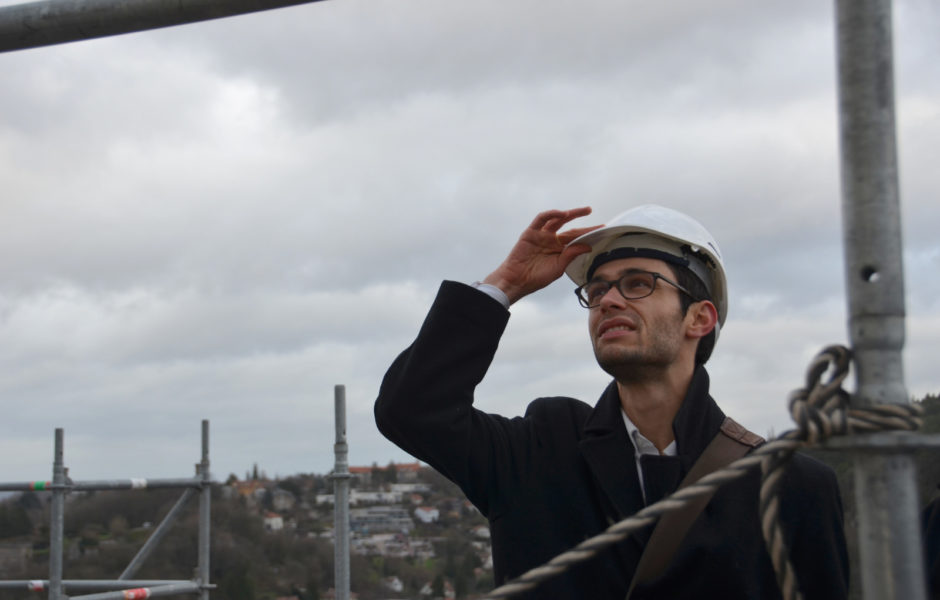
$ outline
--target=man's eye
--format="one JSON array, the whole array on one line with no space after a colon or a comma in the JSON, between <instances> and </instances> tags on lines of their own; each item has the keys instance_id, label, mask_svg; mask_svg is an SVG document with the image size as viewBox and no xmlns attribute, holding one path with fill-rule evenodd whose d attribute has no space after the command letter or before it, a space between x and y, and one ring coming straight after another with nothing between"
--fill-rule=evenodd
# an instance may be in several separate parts
<instances>
[{"instance_id":1,"label":"man's eye","mask_svg":"<svg viewBox=\"0 0 940 600\"><path fill-rule=\"evenodd\" d=\"M601 283L590 286L587 290L587 294L588 298L592 303L599 300L603 297L610 288L610 286L604 283Z\"/></svg>"},{"instance_id":2,"label":"man's eye","mask_svg":"<svg viewBox=\"0 0 940 600\"><path fill-rule=\"evenodd\" d=\"M650 278L643 276L633 276L625 279L624 286L627 290L635 291L643 291L651 289L652 285Z\"/></svg>"}]
</instances>

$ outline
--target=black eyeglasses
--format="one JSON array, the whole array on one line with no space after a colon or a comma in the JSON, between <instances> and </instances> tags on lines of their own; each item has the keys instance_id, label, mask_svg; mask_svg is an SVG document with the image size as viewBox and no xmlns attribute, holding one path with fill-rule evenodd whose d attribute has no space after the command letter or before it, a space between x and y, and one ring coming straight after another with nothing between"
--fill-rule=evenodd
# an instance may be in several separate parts
<instances>
[{"instance_id":1,"label":"black eyeglasses","mask_svg":"<svg viewBox=\"0 0 940 600\"><path fill-rule=\"evenodd\" d=\"M678 283L672 281L658 273L635 269L627 271L615 281L608 281L600 279L592 280L574 290L581 305L586 308L593 308L599 305L602 298L608 293L611 288L615 287L624 298L630 300L640 299L649 296L655 291L657 280L661 280L675 287L695 300L694 296L686 289Z\"/></svg>"}]
</instances>

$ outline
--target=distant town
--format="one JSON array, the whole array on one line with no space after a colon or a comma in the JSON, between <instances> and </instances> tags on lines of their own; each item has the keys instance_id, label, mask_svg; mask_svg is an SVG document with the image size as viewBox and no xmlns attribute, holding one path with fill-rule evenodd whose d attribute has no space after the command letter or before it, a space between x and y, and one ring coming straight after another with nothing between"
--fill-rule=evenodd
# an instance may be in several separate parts
<instances>
[{"instance_id":1,"label":"distant town","mask_svg":"<svg viewBox=\"0 0 940 600\"><path fill-rule=\"evenodd\" d=\"M451 484L427 467L416 462L401 464L392 463L385 467L349 466L352 483L349 495L350 512L351 552L355 554L422 560L436 559L435 542L440 542L442 529L455 527L466 536L478 559L475 576L480 577L483 571L492 571L492 558L489 528L477 509ZM260 511L267 532L289 531L298 533L304 514L314 517L315 530L302 531L304 535L333 539L333 525L324 521L322 516L334 502L334 493L314 493L316 479L302 480L308 484L300 489L295 485L289 485L292 491L281 484L263 479L247 479L243 481L231 480L222 488L223 497L241 497L248 507ZM398 576L392 575L382 579L388 591L402 593L405 585ZM443 598L455 598L456 591L452 582L443 579ZM423 597L433 596L433 581L429 581L417 592Z\"/></svg>"}]
</instances>

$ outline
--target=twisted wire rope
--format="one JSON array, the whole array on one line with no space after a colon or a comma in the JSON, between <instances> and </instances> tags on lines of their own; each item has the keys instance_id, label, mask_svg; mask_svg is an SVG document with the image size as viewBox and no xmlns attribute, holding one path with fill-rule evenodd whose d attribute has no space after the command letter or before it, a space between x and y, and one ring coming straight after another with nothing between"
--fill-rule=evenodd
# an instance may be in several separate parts
<instances>
[{"instance_id":1,"label":"twisted wire rope","mask_svg":"<svg viewBox=\"0 0 940 600\"><path fill-rule=\"evenodd\" d=\"M790 561L779 519L779 501L778 490L790 458L800 448L817 445L834 436L892 430L917 430L921 424L922 409L915 405L876 405L864 408L849 408L849 394L841 387L851 365L851 351L842 346L834 345L826 348L815 357L807 370L806 386L791 393L788 400L790 414L797 426L764 444L722 469L712 472L692 484L614 524L606 530L490 592L483 600L505 599L529 590L574 565L592 558L605 548L654 523L665 513L681 509L698 497L712 493L722 485L738 479L759 465L762 472L759 506L762 532L784 600L801 600L797 576Z\"/></svg>"}]
</instances>

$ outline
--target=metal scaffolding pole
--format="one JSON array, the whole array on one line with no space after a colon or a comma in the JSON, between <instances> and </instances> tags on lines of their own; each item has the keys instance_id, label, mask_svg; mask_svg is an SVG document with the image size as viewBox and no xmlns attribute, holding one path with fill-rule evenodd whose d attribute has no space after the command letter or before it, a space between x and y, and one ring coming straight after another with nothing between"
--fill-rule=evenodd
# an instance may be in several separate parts
<instances>
[{"instance_id":1,"label":"metal scaffolding pole","mask_svg":"<svg viewBox=\"0 0 940 600\"><path fill-rule=\"evenodd\" d=\"M350 600L349 509L349 492L350 474L348 468L348 448L346 440L346 415L345 386L335 385L335 417L336 441L334 446L335 464L332 476L334 484L334 572L335 576L334 587L336 600Z\"/></svg>"},{"instance_id":2,"label":"metal scaffolding pole","mask_svg":"<svg viewBox=\"0 0 940 600\"><path fill-rule=\"evenodd\" d=\"M178 478L156 479L136 478L130 479L70 481L65 484L69 491L99 491L140 489L181 488L200 489L203 484L202 478ZM53 489L52 482L46 481L37 481L33 482L8 482L0 483L0 491L47 491Z\"/></svg>"},{"instance_id":3,"label":"metal scaffolding pole","mask_svg":"<svg viewBox=\"0 0 940 600\"><path fill-rule=\"evenodd\" d=\"M179 580L74 580L63 579L61 584L65 593L82 592L118 591L137 588L148 588L173 585L193 584L193 581ZM34 592L39 592L49 589L49 580L5 580L0 582L0 590L26 590ZM70 600L75 597L70 595Z\"/></svg>"},{"instance_id":4,"label":"metal scaffolding pole","mask_svg":"<svg viewBox=\"0 0 940 600\"><path fill-rule=\"evenodd\" d=\"M201 427L202 453L201 461L197 468L197 474L201 475L202 481L202 488L200 492L198 546L198 582L201 587L199 594L200 600L209 600L210 578L210 534L211 500L211 485L209 455L209 420L202 420Z\"/></svg>"},{"instance_id":5,"label":"metal scaffolding pole","mask_svg":"<svg viewBox=\"0 0 940 600\"><path fill-rule=\"evenodd\" d=\"M0 52L12 51L154 29L310 3L319 0L42 0L40 1L0 7Z\"/></svg>"},{"instance_id":6,"label":"metal scaffolding pole","mask_svg":"<svg viewBox=\"0 0 940 600\"><path fill-rule=\"evenodd\" d=\"M196 492L191 488L187 488L161 522L118 578L120 580L128 580L134 576L163 538L175 522L187 502Z\"/></svg>"},{"instance_id":7,"label":"metal scaffolding pole","mask_svg":"<svg viewBox=\"0 0 940 600\"><path fill-rule=\"evenodd\" d=\"M133 600L167 596L175 596L187 594L191 594L199 590L199 584L194 582L181 582L145 588L140 588L128 590L113 591L77 596L72 596L70 600Z\"/></svg>"},{"instance_id":8,"label":"metal scaffolding pole","mask_svg":"<svg viewBox=\"0 0 940 600\"><path fill-rule=\"evenodd\" d=\"M902 350L904 342L904 286L896 148L890 0L836 0L838 69L843 191L842 210L849 317L848 330L855 358L857 389L853 402L856 406L909 403L903 376ZM856 499L859 515L860 568L866 600L923 600L926 595L920 547L914 459L902 450L894 451L881 445L878 452L861 452L854 458ZM877 445L877 433L868 440Z\"/></svg>"},{"instance_id":9,"label":"metal scaffolding pole","mask_svg":"<svg viewBox=\"0 0 940 600\"><path fill-rule=\"evenodd\" d=\"M64 433L62 428L56 428L55 433L51 513L50 536L49 573L49 600L60 600L64 598L62 585L63 565L64 509L64 498L66 491L66 479L63 458Z\"/></svg>"},{"instance_id":10,"label":"metal scaffolding pole","mask_svg":"<svg viewBox=\"0 0 940 600\"><path fill-rule=\"evenodd\" d=\"M69 486L72 491L89 491L122 490L133 489L186 488L199 489L202 485L202 479L198 478L191 478L147 479L143 478L112 480L88 480L73 482Z\"/></svg>"}]
</instances>

